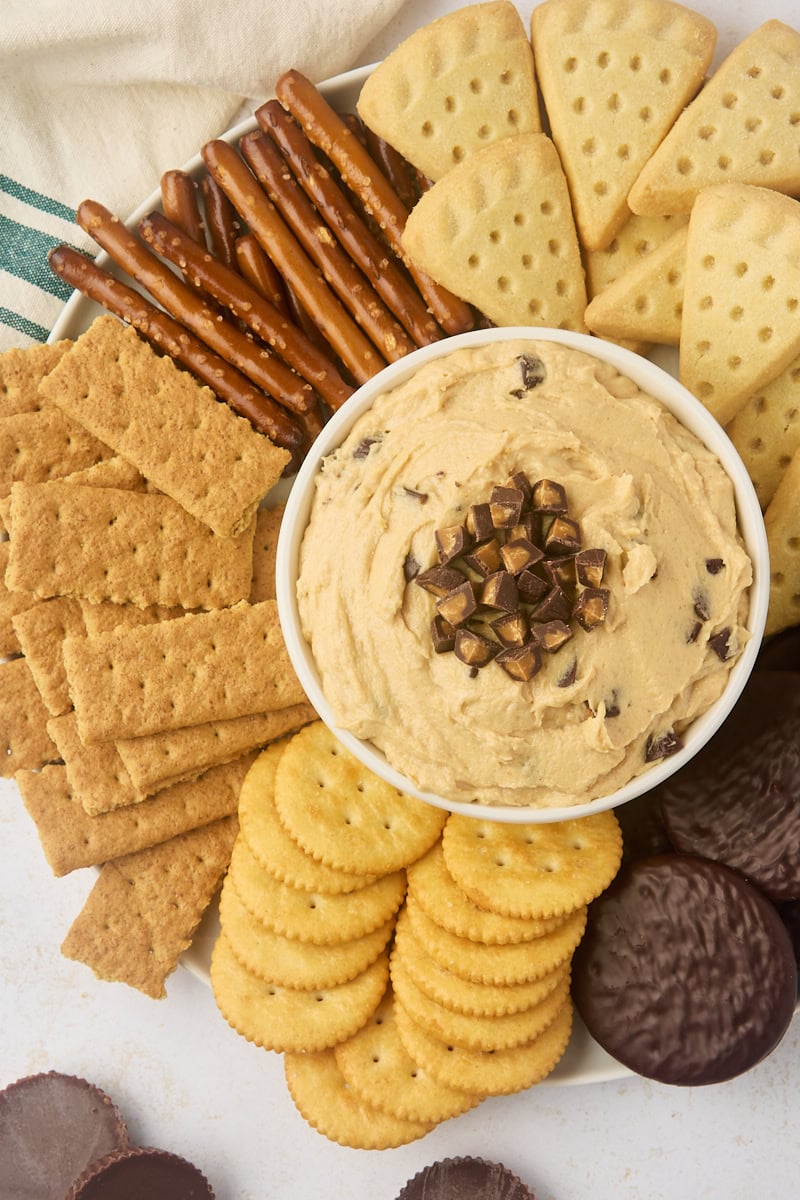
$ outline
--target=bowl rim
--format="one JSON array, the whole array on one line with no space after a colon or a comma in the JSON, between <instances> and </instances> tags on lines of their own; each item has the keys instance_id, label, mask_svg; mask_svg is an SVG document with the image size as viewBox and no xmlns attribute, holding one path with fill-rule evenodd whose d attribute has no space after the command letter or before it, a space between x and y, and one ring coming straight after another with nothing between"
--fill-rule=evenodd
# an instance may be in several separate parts
<instances>
[{"instance_id":1,"label":"bowl rim","mask_svg":"<svg viewBox=\"0 0 800 1200\"><path fill-rule=\"evenodd\" d=\"M289 657L312 706L332 732L358 760L398 790L453 813L479 819L510 823L547 823L586 816L614 808L657 787L688 762L717 731L736 703L753 669L765 627L769 597L769 554L762 512L751 478L726 432L700 401L664 368L626 348L583 333L540 326L514 326L475 330L432 342L386 367L356 390L332 416L310 448L292 484L281 523L276 554L276 588L279 617ZM722 695L688 727L683 749L658 762L610 794L572 806L533 807L454 801L419 788L388 762L379 749L339 725L322 689L310 646L303 636L296 595L300 547L313 502L314 481L323 458L341 444L357 419L370 408L378 396L397 387L426 363L464 348L520 339L552 342L582 351L615 367L661 403L720 460L733 485L739 530L754 568L747 624L750 638L731 670Z\"/></svg>"}]
</instances>

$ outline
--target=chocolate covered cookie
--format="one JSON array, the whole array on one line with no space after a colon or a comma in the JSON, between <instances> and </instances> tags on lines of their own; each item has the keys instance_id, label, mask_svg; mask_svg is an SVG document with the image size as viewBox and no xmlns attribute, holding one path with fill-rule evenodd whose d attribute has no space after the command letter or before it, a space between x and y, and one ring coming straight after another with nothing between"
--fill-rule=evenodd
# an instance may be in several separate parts
<instances>
[{"instance_id":1,"label":"chocolate covered cookie","mask_svg":"<svg viewBox=\"0 0 800 1200\"><path fill-rule=\"evenodd\" d=\"M657 793L668 837L675 850L725 863L759 886L775 902L800 897L800 674L786 671L761 671L754 673L725 724L688 765L665 782Z\"/></svg>"},{"instance_id":2,"label":"chocolate covered cookie","mask_svg":"<svg viewBox=\"0 0 800 1200\"><path fill-rule=\"evenodd\" d=\"M677 854L647 858L625 866L609 889L591 905L586 934L573 959L573 993L577 1009L595 1040L613 1057L639 1074L667 1084L694 1085L717 1083L733 1078L758 1063L777 1046L791 1021L796 999L797 971L790 937L773 904L729 867L702 859Z\"/></svg>"},{"instance_id":3,"label":"chocolate covered cookie","mask_svg":"<svg viewBox=\"0 0 800 1200\"><path fill-rule=\"evenodd\" d=\"M474 1157L455 1157L437 1161L427 1166L405 1184L396 1200L535 1200L534 1193L512 1172L503 1164Z\"/></svg>"}]
</instances>

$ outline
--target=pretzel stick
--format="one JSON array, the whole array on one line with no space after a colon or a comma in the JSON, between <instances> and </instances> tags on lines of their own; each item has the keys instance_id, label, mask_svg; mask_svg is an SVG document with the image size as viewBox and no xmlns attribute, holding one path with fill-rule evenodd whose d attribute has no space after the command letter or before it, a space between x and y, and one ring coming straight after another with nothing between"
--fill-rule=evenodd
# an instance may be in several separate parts
<instances>
[{"instance_id":1,"label":"pretzel stick","mask_svg":"<svg viewBox=\"0 0 800 1200\"><path fill-rule=\"evenodd\" d=\"M215 351L291 411L307 411L314 399L312 388L265 348L260 346L219 313L214 311L182 280L132 233L128 231L122 222L96 201L84 200L77 209L77 222L109 255L114 262L131 276L172 315Z\"/></svg>"},{"instance_id":2,"label":"pretzel stick","mask_svg":"<svg viewBox=\"0 0 800 1200\"><path fill-rule=\"evenodd\" d=\"M353 317L388 361L395 361L411 352L416 347L383 303L369 281L339 244L295 180L275 143L259 129L241 138L240 151L267 194L312 260Z\"/></svg>"},{"instance_id":3,"label":"pretzel stick","mask_svg":"<svg viewBox=\"0 0 800 1200\"><path fill-rule=\"evenodd\" d=\"M161 179L161 193L162 205L165 215L189 237L199 244L205 246L205 230L197 196L197 185L190 175L182 170L176 169L165 172Z\"/></svg>"},{"instance_id":4,"label":"pretzel stick","mask_svg":"<svg viewBox=\"0 0 800 1200\"><path fill-rule=\"evenodd\" d=\"M235 249L238 269L244 278L284 315L289 316L281 276L253 235L248 233L237 238Z\"/></svg>"},{"instance_id":5,"label":"pretzel stick","mask_svg":"<svg viewBox=\"0 0 800 1200\"><path fill-rule=\"evenodd\" d=\"M143 237L157 252L184 271L195 287L207 293L238 317L319 392L332 408L338 408L354 391L341 377L332 362L320 353L315 346L272 305L243 278L219 262L208 252L200 248L160 213L152 212L139 223L139 230Z\"/></svg>"},{"instance_id":6,"label":"pretzel stick","mask_svg":"<svg viewBox=\"0 0 800 1200\"><path fill-rule=\"evenodd\" d=\"M139 293L100 267L88 256L66 245L53 248L48 256L51 269L69 284L133 327L152 344L188 369L194 376L213 390L216 395L278 445L289 450L295 460L302 441L302 429L272 399L257 391L248 379L223 359L211 352L171 317L153 305Z\"/></svg>"},{"instance_id":7,"label":"pretzel stick","mask_svg":"<svg viewBox=\"0 0 800 1200\"><path fill-rule=\"evenodd\" d=\"M366 139L367 150L376 161L404 205L409 211L413 208L418 198L415 170L409 162L389 143L370 129L367 125L362 123Z\"/></svg>"},{"instance_id":8,"label":"pretzel stick","mask_svg":"<svg viewBox=\"0 0 800 1200\"><path fill-rule=\"evenodd\" d=\"M226 195L213 178L205 175L201 182L207 224L211 245L217 257L227 266L235 269L236 263L235 242L242 230L236 211Z\"/></svg>"},{"instance_id":9,"label":"pretzel stick","mask_svg":"<svg viewBox=\"0 0 800 1200\"><path fill-rule=\"evenodd\" d=\"M306 254L239 154L226 142L214 139L200 150L207 167L245 221L288 285L293 288L306 311L312 314L323 336L358 382L363 383L384 366L385 362L350 317Z\"/></svg>"},{"instance_id":10,"label":"pretzel stick","mask_svg":"<svg viewBox=\"0 0 800 1200\"><path fill-rule=\"evenodd\" d=\"M406 265L438 322L449 335L472 329L474 318L471 308L413 265L403 250L401 239L408 212L377 165L353 133L309 80L295 69L282 74L276 84L276 96L299 122L310 141L321 149L331 160L347 185L360 199L365 208L375 217L394 250Z\"/></svg>"},{"instance_id":11,"label":"pretzel stick","mask_svg":"<svg viewBox=\"0 0 800 1200\"><path fill-rule=\"evenodd\" d=\"M395 259L373 235L329 172L319 161L313 148L303 132L277 101L269 101L257 110L255 116L262 129L270 135L282 151L286 161L308 197L347 252L368 278L383 301L395 315L419 347L441 338L441 333L419 294L410 283Z\"/></svg>"}]
</instances>

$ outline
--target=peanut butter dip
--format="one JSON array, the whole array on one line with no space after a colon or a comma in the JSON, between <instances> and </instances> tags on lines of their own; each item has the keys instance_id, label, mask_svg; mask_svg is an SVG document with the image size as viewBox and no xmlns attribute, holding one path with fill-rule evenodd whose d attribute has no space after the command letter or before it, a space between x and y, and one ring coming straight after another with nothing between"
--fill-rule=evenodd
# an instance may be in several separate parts
<instances>
[{"instance_id":1,"label":"peanut butter dip","mask_svg":"<svg viewBox=\"0 0 800 1200\"><path fill-rule=\"evenodd\" d=\"M681 732L719 697L743 644L752 567L738 531L732 484L715 455L656 401L606 363L559 344L516 339L455 351L421 367L411 379L381 396L322 465L301 553L298 593L301 620L320 673L322 688L341 726L378 747L417 787L454 801L546 807L581 803L608 794L681 746ZM574 565L580 553L592 567L589 577ZM483 527L487 511L499 528ZM569 511L551 501L561 493Z\"/></svg>"}]
</instances>

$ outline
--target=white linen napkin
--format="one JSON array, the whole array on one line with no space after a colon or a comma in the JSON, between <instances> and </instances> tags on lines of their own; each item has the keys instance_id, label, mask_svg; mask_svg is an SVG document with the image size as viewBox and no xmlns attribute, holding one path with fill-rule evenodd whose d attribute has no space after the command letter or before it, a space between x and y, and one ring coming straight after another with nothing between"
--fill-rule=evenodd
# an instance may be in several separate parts
<instances>
[{"instance_id":1,"label":"white linen napkin","mask_svg":"<svg viewBox=\"0 0 800 1200\"><path fill-rule=\"evenodd\" d=\"M60 0L3 0L0 27L0 350L45 340L71 290L47 267L47 250L63 241L94 253L97 248L74 223L74 210L83 198L93 197L124 218L157 187L162 171L183 165L204 143L247 114L270 95L277 75L293 66L316 82L348 68L397 10L404 0L163 0L90 0L76 6Z\"/></svg>"}]
</instances>

